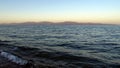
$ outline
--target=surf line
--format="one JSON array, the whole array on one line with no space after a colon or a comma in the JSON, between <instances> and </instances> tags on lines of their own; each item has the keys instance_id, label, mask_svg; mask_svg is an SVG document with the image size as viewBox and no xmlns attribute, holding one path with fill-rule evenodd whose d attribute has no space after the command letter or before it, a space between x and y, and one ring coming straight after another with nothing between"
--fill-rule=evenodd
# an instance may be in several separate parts
<instances>
[{"instance_id":1,"label":"surf line","mask_svg":"<svg viewBox=\"0 0 120 68\"><path fill-rule=\"evenodd\" d=\"M6 58L12 62L13 62L20 65L25 65L29 62L28 61L21 58L17 56L10 53L4 51L0 51L0 55Z\"/></svg>"}]
</instances>

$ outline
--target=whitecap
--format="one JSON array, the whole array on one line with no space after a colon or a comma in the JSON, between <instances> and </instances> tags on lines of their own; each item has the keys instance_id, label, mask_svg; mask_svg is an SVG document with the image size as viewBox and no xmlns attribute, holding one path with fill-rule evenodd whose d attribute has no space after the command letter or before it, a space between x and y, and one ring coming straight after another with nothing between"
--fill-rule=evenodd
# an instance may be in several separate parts
<instances>
[{"instance_id":1,"label":"whitecap","mask_svg":"<svg viewBox=\"0 0 120 68\"><path fill-rule=\"evenodd\" d=\"M28 61L21 58L19 58L19 57L7 52L2 51L0 54L2 56L15 63L22 65L24 65L28 63Z\"/></svg>"}]
</instances>

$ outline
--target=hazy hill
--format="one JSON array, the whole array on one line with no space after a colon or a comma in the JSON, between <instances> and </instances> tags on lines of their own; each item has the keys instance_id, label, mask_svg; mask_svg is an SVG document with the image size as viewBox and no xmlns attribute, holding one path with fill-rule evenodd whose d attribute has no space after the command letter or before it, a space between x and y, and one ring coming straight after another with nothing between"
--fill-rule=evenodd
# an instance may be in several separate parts
<instances>
[{"instance_id":1,"label":"hazy hill","mask_svg":"<svg viewBox=\"0 0 120 68\"><path fill-rule=\"evenodd\" d=\"M10 23L9 25L109 25L107 24L98 23L84 22L76 22L72 21L58 22L51 22L47 21L43 21L41 22L26 22L12 23L13 24ZM4 25L4 24L3 23L3 25Z\"/></svg>"}]
</instances>

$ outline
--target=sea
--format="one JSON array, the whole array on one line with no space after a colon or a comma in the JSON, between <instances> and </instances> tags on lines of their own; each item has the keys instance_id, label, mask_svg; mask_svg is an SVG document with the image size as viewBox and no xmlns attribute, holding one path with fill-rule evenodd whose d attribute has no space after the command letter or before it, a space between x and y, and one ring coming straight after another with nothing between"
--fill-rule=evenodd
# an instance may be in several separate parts
<instances>
[{"instance_id":1,"label":"sea","mask_svg":"<svg viewBox=\"0 0 120 68\"><path fill-rule=\"evenodd\" d=\"M54 56L59 56L59 60L55 60L55 61L60 61L64 62L69 61L70 64L72 64L72 62L80 62L85 64L87 63L92 64L90 63L97 64L97 62L100 66L101 64L110 66L108 68L112 65L111 68L116 65L119 66L120 66L120 25L98 25L91 24L73 25L75 24L69 25L56 25L52 24L46 25L34 25L36 24L31 25L27 24L29 25L0 25L0 40L3 41L10 41L5 43L16 46L23 47L34 48L41 51L42 52L38 54L40 55L38 56L45 55L41 57L43 58L46 58L53 59L54 60ZM37 52L32 53L31 54L32 48L29 55L32 55ZM81 66L81 64L76 64L77 67L76 68ZM37 55L37 59L42 59L38 57ZM45 54L41 53L43 52L45 52ZM46 51L47 53L47 57L46 56ZM69 57L65 57L66 55ZM49 58L49 56L53 58ZM23 50L24 52L26 51L24 50ZM54 52L55 54L55 55L53 54ZM52 55L52 56L50 55L51 53ZM28 56L27 56L28 58L30 57ZM73 56L71 57L68 56ZM33 58L35 59L34 56ZM99 64L98 62L99 60ZM68 68L70 68L69 66ZM100 68L102 68L101 66ZM60 54L62 55L59 55ZM84 57L86 58L83 58Z\"/></svg>"}]
</instances>

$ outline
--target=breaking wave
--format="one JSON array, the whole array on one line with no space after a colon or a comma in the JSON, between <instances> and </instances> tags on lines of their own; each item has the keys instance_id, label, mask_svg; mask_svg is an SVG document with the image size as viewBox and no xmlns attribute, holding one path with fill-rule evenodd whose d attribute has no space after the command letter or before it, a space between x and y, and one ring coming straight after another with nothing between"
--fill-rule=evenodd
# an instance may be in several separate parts
<instances>
[{"instance_id":1,"label":"breaking wave","mask_svg":"<svg viewBox=\"0 0 120 68\"><path fill-rule=\"evenodd\" d=\"M1 51L0 55L15 63L22 65L24 65L28 63L28 61L21 58L17 56L7 52Z\"/></svg>"}]
</instances>

